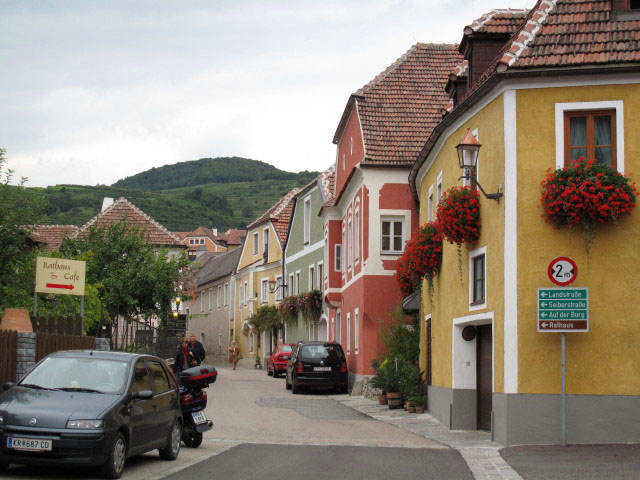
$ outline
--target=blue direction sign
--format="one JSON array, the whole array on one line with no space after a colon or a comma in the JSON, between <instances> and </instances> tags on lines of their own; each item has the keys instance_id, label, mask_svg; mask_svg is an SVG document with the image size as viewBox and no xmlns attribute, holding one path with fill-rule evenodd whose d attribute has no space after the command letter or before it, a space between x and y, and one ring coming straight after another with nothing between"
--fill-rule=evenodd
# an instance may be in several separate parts
<instances>
[{"instance_id":1,"label":"blue direction sign","mask_svg":"<svg viewBox=\"0 0 640 480\"><path fill-rule=\"evenodd\" d=\"M577 287L575 288L539 288L537 302L537 324L539 332L589 332L588 297L588 287Z\"/></svg>"}]
</instances>

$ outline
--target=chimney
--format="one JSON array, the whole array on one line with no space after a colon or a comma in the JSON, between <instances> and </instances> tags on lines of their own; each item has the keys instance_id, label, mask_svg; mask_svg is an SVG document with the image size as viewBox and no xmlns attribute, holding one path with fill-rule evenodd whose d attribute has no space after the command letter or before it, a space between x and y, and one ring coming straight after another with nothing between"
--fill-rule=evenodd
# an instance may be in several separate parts
<instances>
[{"instance_id":1,"label":"chimney","mask_svg":"<svg viewBox=\"0 0 640 480\"><path fill-rule=\"evenodd\" d=\"M218 233L217 228L213 227L212 230L214 237L217 237Z\"/></svg>"},{"instance_id":2,"label":"chimney","mask_svg":"<svg viewBox=\"0 0 640 480\"><path fill-rule=\"evenodd\" d=\"M114 203L114 199L110 197L104 197L101 211L103 212Z\"/></svg>"}]
</instances>

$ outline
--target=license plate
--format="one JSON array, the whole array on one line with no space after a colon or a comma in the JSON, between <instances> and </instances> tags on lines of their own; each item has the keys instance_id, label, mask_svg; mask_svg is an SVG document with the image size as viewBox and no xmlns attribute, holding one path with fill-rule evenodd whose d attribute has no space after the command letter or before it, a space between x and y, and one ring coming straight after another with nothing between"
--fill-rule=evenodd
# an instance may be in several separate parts
<instances>
[{"instance_id":1,"label":"license plate","mask_svg":"<svg viewBox=\"0 0 640 480\"><path fill-rule=\"evenodd\" d=\"M314 367L313 371L331 371L331 367Z\"/></svg>"},{"instance_id":2,"label":"license plate","mask_svg":"<svg viewBox=\"0 0 640 480\"><path fill-rule=\"evenodd\" d=\"M201 412L196 412L192 413L192 415L193 419L196 424L201 424L206 422L207 421L204 411L199 411Z\"/></svg>"},{"instance_id":3,"label":"license plate","mask_svg":"<svg viewBox=\"0 0 640 480\"><path fill-rule=\"evenodd\" d=\"M7 448L16 450L35 451L52 451L52 440L46 440L25 438L9 437L7 439Z\"/></svg>"},{"instance_id":4,"label":"license plate","mask_svg":"<svg viewBox=\"0 0 640 480\"><path fill-rule=\"evenodd\" d=\"M287 356L283 356L282 358L283 360L287 360L291 357Z\"/></svg>"}]
</instances>

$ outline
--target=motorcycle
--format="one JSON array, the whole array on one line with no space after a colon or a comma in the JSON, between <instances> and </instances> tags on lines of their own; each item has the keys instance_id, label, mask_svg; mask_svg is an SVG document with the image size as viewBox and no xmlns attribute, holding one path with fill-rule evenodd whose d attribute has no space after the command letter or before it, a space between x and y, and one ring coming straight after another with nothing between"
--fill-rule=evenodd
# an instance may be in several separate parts
<instances>
[{"instance_id":1,"label":"motorcycle","mask_svg":"<svg viewBox=\"0 0 640 480\"><path fill-rule=\"evenodd\" d=\"M203 433L209 430L213 427L213 422L207 419L204 410L207 404L207 393L203 390L217 380L217 371L213 366L207 365L201 365L184 370L179 374L180 382L180 402L184 425L183 424L182 440L187 447L194 448L198 447L202 443L203 437Z\"/></svg>"}]
</instances>

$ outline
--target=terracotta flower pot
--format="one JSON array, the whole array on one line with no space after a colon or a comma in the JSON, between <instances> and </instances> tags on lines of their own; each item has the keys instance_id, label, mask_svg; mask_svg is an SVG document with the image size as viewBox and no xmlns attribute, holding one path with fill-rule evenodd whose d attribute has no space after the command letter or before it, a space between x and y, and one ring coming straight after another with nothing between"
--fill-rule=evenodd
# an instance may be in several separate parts
<instances>
[{"instance_id":1,"label":"terracotta flower pot","mask_svg":"<svg viewBox=\"0 0 640 480\"><path fill-rule=\"evenodd\" d=\"M419 414L423 414L424 412L424 406L415 406L415 413Z\"/></svg>"},{"instance_id":2,"label":"terracotta flower pot","mask_svg":"<svg viewBox=\"0 0 640 480\"><path fill-rule=\"evenodd\" d=\"M0 324L0 330L15 330L21 333L28 333L33 332L31 321L29 315L29 311L25 309L6 309L4 312L3 318Z\"/></svg>"},{"instance_id":3,"label":"terracotta flower pot","mask_svg":"<svg viewBox=\"0 0 640 480\"><path fill-rule=\"evenodd\" d=\"M410 413L416 413L417 410L415 406L411 405L409 407L408 405L407 411Z\"/></svg>"},{"instance_id":4,"label":"terracotta flower pot","mask_svg":"<svg viewBox=\"0 0 640 480\"><path fill-rule=\"evenodd\" d=\"M403 405L401 393L399 392L388 392L387 397L389 409L397 409L402 408Z\"/></svg>"},{"instance_id":5,"label":"terracotta flower pot","mask_svg":"<svg viewBox=\"0 0 640 480\"><path fill-rule=\"evenodd\" d=\"M388 404L387 395L385 394L378 394L378 398L380 406L381 405L386 405Z\"/></svg>"}]
</instances>

